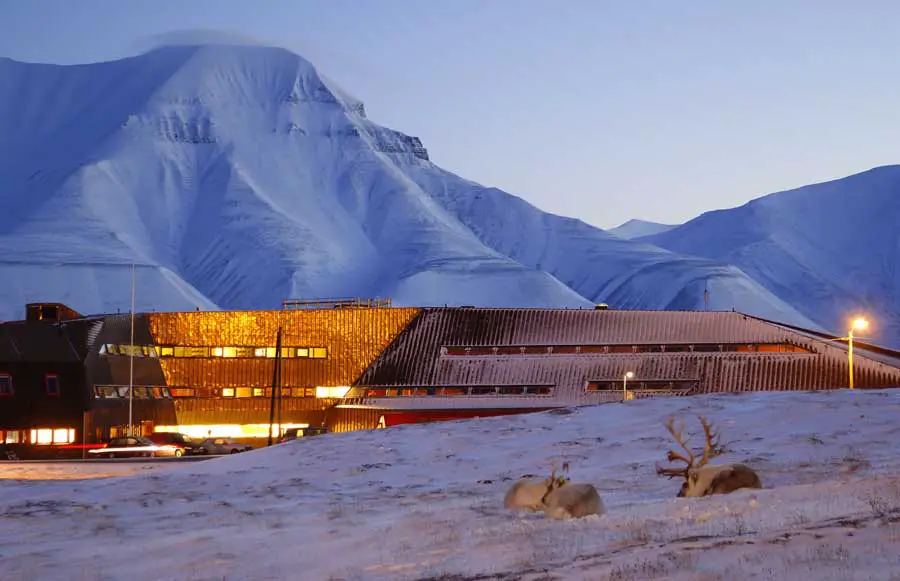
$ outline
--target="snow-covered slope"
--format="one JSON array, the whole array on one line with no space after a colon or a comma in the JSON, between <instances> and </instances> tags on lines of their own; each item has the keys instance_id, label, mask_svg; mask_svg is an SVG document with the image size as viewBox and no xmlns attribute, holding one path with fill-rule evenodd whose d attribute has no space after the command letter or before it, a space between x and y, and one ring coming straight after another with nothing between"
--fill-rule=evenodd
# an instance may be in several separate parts
<instances>
[{"instance_id":1,"label":"snow-covered slope","mask_svg":"<svg viewBox=\"0 0 900 581\"><path fill-rule=\"evenodd\" d=\"M659 223L637 219L632 219L614 228L607 230L610 233L625 239L630 239L662 233L676 227L678 225L672 225Z\"/></svg>"},{"instance_id":2,"label":"snow-covered slope","mask_svg":"<svg viewBox=\"0 0 900 581\"><path fill-rule=\"evenodd\" d=\"M106 63L67 67L0 60L0 272L7 282L0 296L3 318L20 318L24 301L63 300L84 313L129 308L130 263L138 263L138 309L275 308L285 297L344 296L391 296L396 304L582 307L601 300L615 307L702 308L704 287L714 288L709 308L731 308L811 327L813 323L735 268L625 241L582 223L544 213L513 196L466 181L435 166L419 140L368 121L363 104L339 90L304 59L279 47L210 45L160 47L137 57Z\"/></svg>"},{"instance_id":3,"label":"snow-covered slope","mask_svg":"<svg viewBox=\"0 0 900 581\"><path fill-rule=\"evenodd\" d=\"M135 476L92 480L35 481L35 464L0 463L0 478L15 478L20 471L33 480L3 481L0 499L0 569L8 580L70 581L87 579L172 580L220 580L345 579L407 581L662 579L692 581L700 579L761 580L890 579L900 564L900 459L896 452L900 390L769 392L645 400L528 415L421 425L319 436L233 456L178 465L143 465ZM701 434L697 414L704 414L719 427L729 452L715 462L745 462L758 472L765 488L703 498L675 498L681 483L655 475L655 466L675 444L662 425L671 413L686 421L689 434ZM513 480L526 475L544 476L567 460L570 478L595 484L607 509L605 516L563 521L503 510L503 496ZM699 447L703 436L694 436L690 445Z\"/></svg>"},{"instance_id":4,"label":"snow-covered slope","mask_svg":"<svg viewBox=\"0 0 900 581\"><path fill-rule=\"evenodd\" d=\"M737 266L776 295L806 315L837 334L846 334L851 319L858 313L867 314L872 324L868 338L882 344L900 347L900 166L885 166L840 179L768 195L737 208L706 213L680 227L641 240L678 252L719 260Z\"/></svg>"}]
</instances>

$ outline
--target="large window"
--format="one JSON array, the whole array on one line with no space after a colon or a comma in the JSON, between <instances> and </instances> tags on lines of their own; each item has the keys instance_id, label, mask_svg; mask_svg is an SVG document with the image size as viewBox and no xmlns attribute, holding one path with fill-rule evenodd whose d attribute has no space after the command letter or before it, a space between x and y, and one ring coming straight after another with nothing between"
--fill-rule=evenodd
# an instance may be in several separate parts
<instances>
[{"instance_id":1,"label":"large window","mask_svg":"<svg viewBox=\"0 0 900 581\"><path fill-rule=\"evenodd\" d=\"M272 393L271 387L197 387L175 386L134 386L130 388L126 385L95 385L93 391L95 399L157 399L184 398L200 398L204 399L219 398L270 398ZM316 387L300 387L282 386L281 391L281 397L316 397Z\"/></svg>"},{"instance_id":2,"label":"large window","mask_svg":"<svg viewBox=\"0 0 900 581\"><path fill-rule=\"evenodd\" d=\"M60 444L69 444L74 442L75 438L75 430L70 428L39 428L30 430L30 442L33 444L43 445Z\"/></svg>"},{"instance_id":3,"label":"large window","mask_svg":"<svg viewBox=\"0 0 900 581\"><path fill-rule=\"evenodd\" d=\"M693 379L629 379L625 385L622 379L608 380L588 381L585 386L585 391L590 392L616 391L620 392L627 386L628 391L676 392L687 391L696 387L699 385L699 380Z\"/></svg>"},{"instance_id":4,"label":"large window","mask_svg":"<svg viewBox=\"0 0 900 581\"><path fill-rule=\"evenodd\" d=\"M161 346L104 344L100 350L100 354L142 357L183 358L276 358L277 351L275 347L202 346L185 346L169 345ZM281 358L296 358L323 359L327 358L327 348L313 346L281 347Z\"/></svg>"}]
</instances>

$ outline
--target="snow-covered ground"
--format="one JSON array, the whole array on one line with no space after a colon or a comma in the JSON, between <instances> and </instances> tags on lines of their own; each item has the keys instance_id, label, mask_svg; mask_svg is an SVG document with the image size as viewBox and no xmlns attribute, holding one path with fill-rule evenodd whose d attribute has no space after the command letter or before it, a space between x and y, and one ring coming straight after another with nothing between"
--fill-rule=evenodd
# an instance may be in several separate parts
<instances>
[{"instance_id":1,"label":"snow-covered ground","mask_svg":"<svg viewBox=\"0 0 900 581\"><path fill-rule=\"evenodd\" d=\"M0 461L0 480L74 480L117 477L146 473L155 470L165 470L171 467L172 463L168 460L138 461L131 460L123 461L106 461L90 460L85 462L33 461L12 462Z\"/></svg>"},{"instance_id":2,"label":"snow-covered ground","mask_svg":"<svg viewBox=\"0 0 900 581\"><path fill-rule=\"evenodd\" d=\"M251 580L650 579L896 579L900 569L900 423L900 389L877 391L781 392L649 400L536 414L326 435L242 454L125 477L76 481L0 481L0 568L4 580ZM655 476L654 465L672 444L662 424L671 412L688 420L688 430L699 429L695 416L704 413L719 426L731 452L719 461L744 461L759 470L765 489L699 499L676 499L679 482ZM574 481L591 481L600 491L607 509L605 516L563 521L503 510L503 495L513 480L526 474L547 475L552 462L569 461Z\"/></svg>"}]
</instances>

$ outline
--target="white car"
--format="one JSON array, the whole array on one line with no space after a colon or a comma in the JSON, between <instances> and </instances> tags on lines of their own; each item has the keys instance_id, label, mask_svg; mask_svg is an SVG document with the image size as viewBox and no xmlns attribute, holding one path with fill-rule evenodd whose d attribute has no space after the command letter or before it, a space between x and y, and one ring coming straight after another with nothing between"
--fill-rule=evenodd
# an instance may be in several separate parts
<instances>
[{"instance_id":1,"label":"white car","mask_svg":"<svg viewBox=\"0 0 900 581\"><path fill-rule=\"evenodd\" d=\"M146 457L179 456L183 455L183 449L177 446L155 444L147 438L135 436L129 436L111 439L103 448L89 450L89 453L104 458L129 457Z\"/></svg>"}]
</instances>

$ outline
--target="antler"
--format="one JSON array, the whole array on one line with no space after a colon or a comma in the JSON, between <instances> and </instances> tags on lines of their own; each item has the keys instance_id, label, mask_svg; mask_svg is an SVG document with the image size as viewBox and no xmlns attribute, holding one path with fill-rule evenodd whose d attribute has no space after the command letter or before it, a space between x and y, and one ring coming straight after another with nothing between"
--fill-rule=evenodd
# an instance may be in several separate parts
<instances>
[{"instance_id":1,"label":"antler","mask_svg":"<svg viewBox=\"0 0 900 581\"><path fill-rule=\"evenodd\" d=\"M707 420L704 416L700 416L700 422L703 427L706 442L703 455L697 467L705 466L711 459L721 455L723 451L719 443L720 435Z\"/></svg>"},{"instance_id":2,"label":"antler","mask_svg":"<svg viewBox=\"0 0 900 581\"><path fill-rule=\"evenodd\" d=\"M674 417L670 417L665 425L667 430L686 453L686 456L674 450L668 450L666 457L668 462L681 461L687 465L683 468L671 468L663 467L657 464L657 474L671 477L682 476L686 475L688 470L692 467L695 459L695 455L687 446L689 439L684 437L684 421L680 422L680 427L676 430L674 423Z\"/></svg>"},{"instance_id":3,"label":"antler","mask_svg":"<svg viewBox=\"0 0 900 581\"><path fill-rule=\"evenodd\" d=\"M703 455L695 466L696 456L688 447L688 438L683 437L684 421L681 422L680 427L676 430L674 424L674 418L669 418L665 425L667 429L684 451L686 455L673 450L668 451L666 458L669 462L680 461L686 463L684 468L661 467L657 462L657 474L670 477L685 476L691 468L704 466L713 458L722 455L724 451L719 443L720 434L705 417L700 416L700 422L704 430L705 442Z\"/></svg>"}]
</instances>

